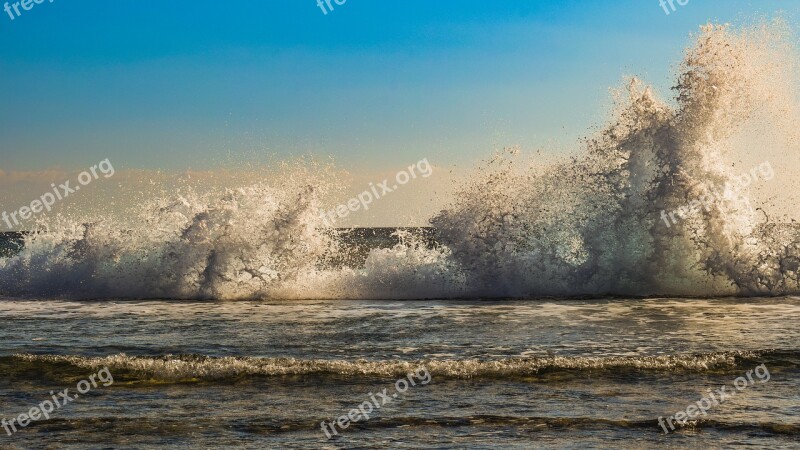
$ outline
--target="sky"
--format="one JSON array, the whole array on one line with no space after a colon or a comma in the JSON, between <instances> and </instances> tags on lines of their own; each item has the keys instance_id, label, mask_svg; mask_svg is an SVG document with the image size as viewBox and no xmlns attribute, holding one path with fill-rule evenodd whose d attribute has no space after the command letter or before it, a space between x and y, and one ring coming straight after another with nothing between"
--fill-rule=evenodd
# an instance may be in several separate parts
<instances>
[{"instance_id":1,"label":"sky","mask_svg":"<svg viewBox=\"0 0 800 450\"><path fill-rule=\"evenodd\" d=\"M492 1L462 0L348 0L325 14L314 0L273 0L144 2L140 0L45 0L11 20L8 12L0 11L0 181L5 190L23 174L85 168L107 158L119 169L154 171L212 170L227 161L272 156L280 159L308 155L333 158L339 166L356 173L391 171L427 157L436 167L467 166L506 146L562 152L574 147L578 139L602 124L610 102L609 88L619 86L626 75L638 75L668 95L672 70L689 42L689 34L708 21L735 22L782 11L792 20L800 9L800 1L691 0L667 14L657 0L514 0Z\"/></svg>"}]
</instances>

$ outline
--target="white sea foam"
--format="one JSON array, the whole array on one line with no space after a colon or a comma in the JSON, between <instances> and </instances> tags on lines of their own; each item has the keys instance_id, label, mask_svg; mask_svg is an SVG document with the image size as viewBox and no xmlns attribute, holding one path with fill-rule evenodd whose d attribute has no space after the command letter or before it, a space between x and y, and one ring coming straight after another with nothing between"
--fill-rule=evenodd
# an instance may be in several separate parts
<instances>
[{"instance_id":1,"label":"white sea foam","mask_svg":"<svg viewBox=\"0 0 800 450\"><path fill-rule=\"evenodd\" d=\"M402 376L421 366L426 367L434 377L462 379L479 378L526 377L552 371L616 371L625 370L666 372L681 371L701 372L735 368L739 358L753 359L759 355L753 352L723 352L697 355L574 357L558 356L485 360L471 359L460 360L436 359L413 361L325 360L305 360L292 358L210 357L190 355L132 356L121 354L103 357L93 357L21 354L13 357L32 364L47 365L69 364L84 369L94 369L106 367L119 376L122 372L130 372L137 378L164 380L180 380L199 379L214 380L253 376L289 376L304 375L352 377L374 376L388 378Z\"/></svg>"}]
</instances>

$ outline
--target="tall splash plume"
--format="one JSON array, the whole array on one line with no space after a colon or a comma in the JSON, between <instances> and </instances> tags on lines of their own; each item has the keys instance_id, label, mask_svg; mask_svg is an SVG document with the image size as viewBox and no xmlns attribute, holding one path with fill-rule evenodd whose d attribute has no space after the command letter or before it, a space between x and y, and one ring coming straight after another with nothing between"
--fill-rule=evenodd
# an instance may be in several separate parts
<instances>
[{"instance_id":1,"label":"tall splash plume","mask_svg":"<svg viewBox=\"0 0 800 450\"><path fill-rule=\"evenodd\" d=\"M793 293L798 291L798 233L769 223L760 225L761 215L732 202L714 202L709 209L685 218L679 226L666 226L660 211L674 211L735 181L725 157L741 129L757 117L769 117L769 133L783 133L796 151L797 142L791 128L794 73L788 28L778 21L733 33L729 26L705 25L680 66L674 106L659 100L651 89L635 78L617 99L612 122L598 136L587 140L585 155L557 165L524 171L516 170L513 160L498 154L462 192L457 203L432 220L455 257L468 272L477 294L496 296L576 295L741 295Z\"/></svg>"}]
</instances>

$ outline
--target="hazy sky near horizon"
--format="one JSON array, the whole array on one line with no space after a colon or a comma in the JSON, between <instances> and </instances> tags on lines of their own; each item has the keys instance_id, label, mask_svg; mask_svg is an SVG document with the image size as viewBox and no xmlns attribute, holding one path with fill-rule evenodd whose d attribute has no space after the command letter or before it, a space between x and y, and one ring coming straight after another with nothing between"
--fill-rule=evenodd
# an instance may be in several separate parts
<instances>
[{"instance_id":1,"label":"hazy sky near horizon","mask_svg":"<svg viewBox=\"0 0 800 450\"><path fill-rule=\"evenodd\" d=\"M190 2L88 1L57 0L37 5L12 21L4 11L0 16L0 94L0 170L7 172L84 167L109 157L119 169L208 170L230 157L272 154L282 159L303 154L331 156L344 168L386 170L428 157L434 165L470 163L503 146L568 148L591 127L601 124L609 101L608 88L619 85L624 75L639 75L664 91L671 83L670 70L689 41L688 34L707 21L734 22L783 10L792 18L800 4L778 1L691 1L667 16L657 0L587 1L378 1L350 0L324 15L314 0L214 2L203 0Z\"/></svg>"}]
</instances>

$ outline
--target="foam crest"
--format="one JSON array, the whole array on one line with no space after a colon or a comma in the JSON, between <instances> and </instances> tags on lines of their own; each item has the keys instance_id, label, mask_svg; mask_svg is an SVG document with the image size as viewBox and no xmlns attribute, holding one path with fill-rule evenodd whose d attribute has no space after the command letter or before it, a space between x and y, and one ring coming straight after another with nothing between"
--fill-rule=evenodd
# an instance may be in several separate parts
<instances>
[{"instance_id":1,"label":"foam crest","mask_svg":"<svg viewBox=\"0 0 800 450\"><path fill-rule=\"evenodd\" d=\"M742 359L751 360L759 355L754 352L723 352L695 355L580 357L552 356L537 358L515 358L484 360L473 359L457 360L432 359L408 361L393 360L383 361L361 360L302 360L291 358L215 357L194 355L132 356L121 354L103 357L15 354L15 359L40 366L51 366L66 364L91 371L107 366L115 376L127 373L135 379L177 381L198 379L203 380L222 380L253 376L332 376L350 378L369 376L386 378L401 377L422 367L426 368L434 379L442 378L455 379L528 377L553 373L603 371L702 372L737 368Z\"/></svg>"}]
</instances>

